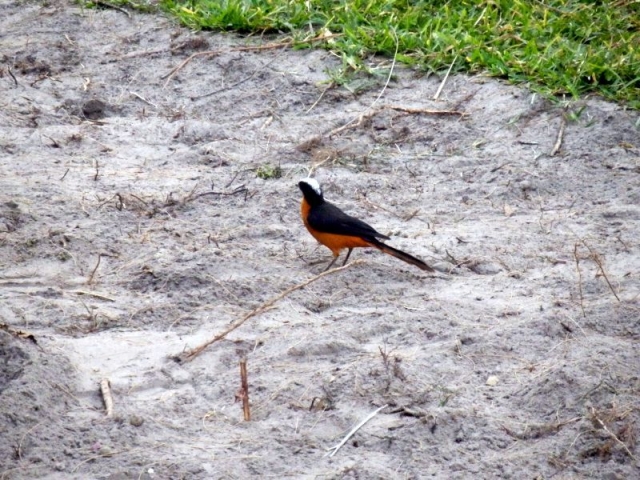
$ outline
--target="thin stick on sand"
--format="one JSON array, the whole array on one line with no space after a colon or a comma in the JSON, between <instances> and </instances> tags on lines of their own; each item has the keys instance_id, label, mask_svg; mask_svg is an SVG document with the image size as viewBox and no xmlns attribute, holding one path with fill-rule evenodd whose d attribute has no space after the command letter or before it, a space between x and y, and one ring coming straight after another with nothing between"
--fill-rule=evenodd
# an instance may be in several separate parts
<instances>
[{"instance_id":1,"label":"thin stick on sand","mask_svg":"<svg viewBox=\"0 0 640 480\"><path fill-rule=\"evenodd\" d=\"M184 362L192 360L208 347L212 344L224 338L230 333L239 327L251 318L267 310L280 300L293 292L302 288L324 277L341 271L364 262L364 260L358 259L343 266L326 271L311 278L286 290L250 312L239 320L233 323L225 330L199 346L195 348L171 357L178 362Z\"/></svg>"},{"instance_id":2,"label":"thin stick on sand","mask_svg":"<svg viewBox=\"0 0 640 480\"><path fill-rule=\"evenodd\" d=\"M113 415L114 404L112 395L110 387L109 379L105 378L100 381L100 388L104 403L107 417L112 417Z\"/></svg>"},{"instance_id":3,"label":"thin stick on sand","mask_svg":"<svg viewBox=\"0 0 640 480\"><path fill-rule=\"evenodd\" d=\"M562 146L563 138L566 126L566 120L563 115L561 122L558 132L557 136L556 141L550 153L549 152L549 156L555 156L558 152Z\"/></svg>"},{"instance_id":4,"label":"thin stick on sand","mask_svg":"<svg viewBox=\"0 0 640 480\"><path fill-rule=\"evenodd\" d=\"M633 454L627 445L615 435L599 417L595 408L591 407L591 413L593 417L598 424L610 437L620 445L633 460L637 462L639 460Z\"/></svg>"},{"instance_id":5,"label":"thin stick on sand","mask_svg":"<svg viewBox=\"0 0 640 480\"><path fill-rule=\"evenodd\" d=\"M245 421L250 421L251 417L249 401L248 379L247 370L247 359L243 357L240 361L241 385L241 392L240 394L242 399L243 413Z\"/></svg>"},{"instance_id":6,"label":"thin stick on sand","mask_svg":"<svg viewBox=\"0 0 640 480\"><path fill-rule=\"evenodd\" d=\"M102 254L99 254L97 262L87 281L87 284L90 285L92 284L96 273L100 265Z\"/></svg>"},{"instance_id":7,"label":"thin stick on sand","mask_svg":"<svg viewBox=\"0 0 640 480\"><path fill-rule=\"evenodd\" d=\"M453 67L458 58L458 55L456 55L453 60L448 69L436 93L433 98L433 100L438 100L439 97L447 81Z\"/></svg>"},{"instance_id":8,"label":"thin stick on sand","mask_svg":"<svg viewBox=\"0 0 640 480\"><path fill-rule=\"evenodd\" d=\"M582 281L582 277L579 263L580 259L578 249L578 241L574 245L574 256L576 267L578 278L578 288L580 301L580 305L583 317L587 318L584 306L584 299Z\"/></svg>"},{"instance_id":9,"label":"thin stick on sand","mask_svg":"<svg viewBox=\"0 0 640 480\"><path fill-rule=\"evenodd\" d=\"M342 441L335 446L330 448L328 453L325 456L333 457L342 446L363 426L383 409L388 407L388 405L383 405L385 406L380 407L370 414L350 431L343 439Z\"/></svg>"},{"instance_id":10,"label":"thin stick on sand","mask_svg":"<svg viewBox=\"0 0 640 480\"><path fill-rule=\"evenodd\" d=\"M591 255L592 260L596 263L609 288L614 296L619 303L620 299L616 292L607 275L605 270L601 259L598 253L589 246L584 239L581 239L582 242L589 251Z\"/></svg>"}]
</instances>

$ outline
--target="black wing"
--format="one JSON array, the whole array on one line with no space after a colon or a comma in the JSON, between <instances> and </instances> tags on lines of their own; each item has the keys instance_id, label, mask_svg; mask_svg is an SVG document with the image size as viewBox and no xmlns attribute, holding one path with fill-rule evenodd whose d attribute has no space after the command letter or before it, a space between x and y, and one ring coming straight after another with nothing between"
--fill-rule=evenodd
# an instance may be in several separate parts
<instances>
[{"instance_id":1,"label":"black wing","mask_svg":"<svg viewBox=\"0 0 640 480\"><path fill-rule=\"evenodd\" d=\"M327 233L350 236L358 236L367 239L376 238L387 239L390 238L378 232L372 227L366 223L354 217L348 215L331 203L326 202L311 209L307 221L312 228L320 232Z\"/></svg>"}]
</instances>

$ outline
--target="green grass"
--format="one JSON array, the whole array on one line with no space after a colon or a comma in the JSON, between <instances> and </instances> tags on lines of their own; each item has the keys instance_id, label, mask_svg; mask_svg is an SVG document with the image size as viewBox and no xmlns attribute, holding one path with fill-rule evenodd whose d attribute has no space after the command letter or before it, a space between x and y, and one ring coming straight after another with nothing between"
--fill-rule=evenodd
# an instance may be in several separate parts
<instances>
[{"instance_id":1,"label":"green grass","mask_svg":"<svg viewBox=\"0 0 640 480\"><path fill-rule=\"evenodd\" d=\"M282 176L282 169L279 165L275 165L268 163L258 166L256 173L257 177L265 180L281 178Z\"/></svg>"},{"instance_id":2,"label":"green grass","mask_svg":"<svg viewBox=\"0 0 640 480\"><path fill-rule=\"evenodd\" d=\"M489 74L519 84L524 84L548 97L567 96L575 98L591 93L598 93L607 98L640 109L640 0L537 0L525 1L488 0L484 1L456 0L446 1L368 0L160 0L161 6L178 17L187 26L198 29L230 30L246 33L284 33L294 38L302 46L309 46L302 41L327 32L340 35L321 44L342 56L343 68L331 76L333 80L348 79L350 73L366 71L365 60L374 53L393 56L398 48L397 60L430 71L443 71L453 62L453 71Z\"/></svg>"}]
</instances>

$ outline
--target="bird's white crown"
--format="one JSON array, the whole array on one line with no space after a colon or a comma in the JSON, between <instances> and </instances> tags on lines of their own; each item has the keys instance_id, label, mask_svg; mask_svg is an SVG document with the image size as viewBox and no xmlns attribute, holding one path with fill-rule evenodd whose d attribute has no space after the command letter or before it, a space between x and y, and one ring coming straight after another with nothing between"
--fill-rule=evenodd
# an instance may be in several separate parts
<instances>
[{"instance_id":1,"label":"bird's white crown","mask_svg":"<svg viewBox=\"0 0 640 480\"><path fill-rule=\"evenodd\" d=\"M320 185L316 179L312 178L309 177L302 180L301 181L305 183L311 187L318 195L322 196L322 190Z\"/></svg>"}]
</instances>

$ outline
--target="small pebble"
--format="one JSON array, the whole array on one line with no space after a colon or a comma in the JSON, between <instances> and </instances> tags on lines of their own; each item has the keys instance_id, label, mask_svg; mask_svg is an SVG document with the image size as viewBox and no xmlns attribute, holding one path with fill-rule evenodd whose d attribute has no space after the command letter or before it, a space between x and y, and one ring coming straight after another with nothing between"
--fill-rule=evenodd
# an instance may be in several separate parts
<instances>
[{"instance_id":1,"label":"small pebble","mask_svg":"<svg viewBox=\"0 0 640 480\"><path fill-rule=\"evenodd\" d=\"M486 381L486 385L490 386L494 386L498 384L499 383L499 379L498 376L492 375L493 376L489 376Z\"/></svg>"},{"instance_id":2,"label":"small pebble","mask_svg":"<svg viewBox=\"0 0 640 480\"><path fill-rule=\"evenodd\" d=\"M129 422L132 426L139 427L144 423L144 419L141 417L136 415L132 415L129 420Z\"/></svg>"}]
</instances>

